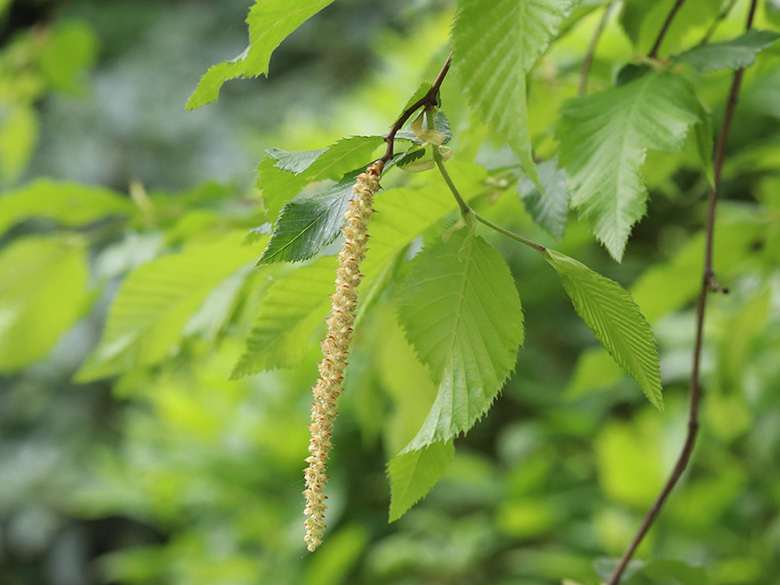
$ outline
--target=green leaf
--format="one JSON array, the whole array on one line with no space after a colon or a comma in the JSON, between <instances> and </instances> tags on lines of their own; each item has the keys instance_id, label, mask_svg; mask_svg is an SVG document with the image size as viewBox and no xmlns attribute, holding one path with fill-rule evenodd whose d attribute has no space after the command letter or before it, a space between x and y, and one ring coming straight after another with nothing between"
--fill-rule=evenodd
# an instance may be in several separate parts
<instances>
[{"instance_id":1,"label":"green leaf","mask_svg":"<svg viewBox=\"0 0 780 585\"><path fill-rule=\"evenodd\" d=\"M702 122L702 107L689 83L678 77L665 72L644 76L623 86L583 98L569 100L563 105L561 122L556 135L560 143L560 163L568 172L573 204L594 233L616 260L620 261L632 227L646 212L647 191L639 171L649 149L671 152L682 149L689 127Z\"/></svg>"},{"instance_id":2,"label":"green leaf","mask_svg":"<svg viewBox=\"0 0 780 585\"><path fill-rule=\"evenodd\" d=\"M406 450L389 461L387 470L391 485L391 500L388 521L392 522L398 519L417 502L424 497L446 472L454 457L455 452L452 440L444 442L440 441L425 445L414 450Z\"/></svg>"},{"instance_id":3,"label":"green leaf","mask_svg":"<svg viewBox=\"0 0 780 585\"><path fill-rule=\"evenodd\" d=\"M470 102L493 132L509 144L519 157L524 170L539 187L543 189L534 164L528 125L528 116L526 96L526 76L540 55L545 51L572 7L572 0L498 0L488 3L478 0L458 0L458 10L452 31L452 40L454 48L454 64L460 75L462 87Z\"/></svg>"},{"instance_id":4,"label":"green leaf","mask_svg":"<svg viewBox=\"0 0 780 585\"><path fill-rule=\"evenodd\" d=\"M358 169L347 175L333 187L310 197L296 199L287 203L282 210L276 223L270 240L257 265L278 262L294 262L311 258L325 245L335 240L346 221L344 215L354 194L353 189L357 176L363 169Z\"/></svg>"},{"instance_id":5,"label":"green leaf","mask_svg":"<svg viewBox=\"0 0 780 585\"><path fill-rule=\"evenodd\" d=\"M109 216L126 216L133 212L134 207L128 199L106 188L88 186L66 182L57 182L46 179L42 179L0 196L0 235L21 221L32 218L40 218L49 219L68 226L84 225Z\"/></svg>"},{"instance_id":6,"label":"green leaf","mask_svg":"<svg viewBox=\"0 0 780 585\"><path fill-rule=\"evenodd\" d=\"M81 314L88 296L87 289L88 272L84 246L79 240L30 237L16 241L4 249L0 257L0 371L5 372L17 371L42 358L52 349L63 332L72 326Z\"/></svg>"},{"instance_id":7,"label":"green leaf","mask_svg":"<svg viewBox=\"0 0 780 585\"><path fill-rule=\"evenodd\" d=\"M682 561L667 559L657 559L648 562L628 579L624 580L624 585L709 585L710 581L706 568L692 566Z\"/></svg>"},{"instance_id":8,"label":"green leaf","mask_svg":"<svg viewBox=\"0 0 780 585\"><path fill-rule=\"evenodd\" d=\"M577 312L607 351L620 366L635 379L651 403L663 411L662 387L658 354L652 330L628 291L615 282L593 271L581 263L554 250L548 249L542 254L558 273L564 288L571 299Z\"/></svg>"},{"instance_id":9,"label":"green leaf","mask_svg":"<svg viewBox=\"0 0 780 585\"><path fill-rule=\"evenodd\" d=\"M325 317L331 304L330 295L334 289L336 263L334 257L323 257L313 264L299 268L290 274L275 281L270 285L252 325L247 341L247 348L235 365L231 375L232 379L269 369L295 366L305 357L311 335Z\"/></svg>"},{"instance_id":10,"label":"green leaf","mask_svg":"<svg viewBox=\"0 0 780 585\"><path fill-rule=\"evenodd\" d=\"M635 46L638 53L647 54L655 41L676 0L656 0L652 3L645 0L626 0L621 14L620 21L627 35ZM710 0L686 0L676 14L667 31L660 49L661 55L677 52L686 41L686 33L693 28L712 21L718 15L722 2Z\"/></svg>"},{"instance_id":11,"label":"green leaf","mask_svg":"<svg viewBox=\"0 0 780 585\"><path fill-rule=\"evenodd\" d=\"M310 151L294 151L290 152L279 149L271 149L267 151L268 155L261 162L258 168L258 176L257 187L262 189L264 202L270 219L276 218L283 205L298 194L307 184L327 179L338 180L346 173L362 165L367 166L371 162L370 158L374 150L384 142L381 136L353 136L338 141L326 148Z\"/></svg>"},{"instance_id":12,"label":"green leaf","mask_svg":"<svg viewBox=\"0 0 780 585\"><path fill-rule=\"evenodd\" d=\"M20 105L9 109L6 113L0 110L0 181L11 183L17 179L27 165L32 155L38 139L39 127L39 122L34 108L24 105Z\"/></svg>"},{"instance_id":13,"label":"green leaf","mask_svg":"<svg viewBox=\"0 0 780 585\"><path fill-rule=\"evenodd\" d=\"M566 172L558 167L557 157L537 165L539 177L544 187L545 194L544 196L529 177L522 177L518 183L517 189L526 210L537 224L559 240L563 239L566 221L568 217L570 195L567 184Z\"/></svg>"},{"instance_id":14,"label":"green leaf","mask_svg":"<svg viewBox=\"0 0 780 585\"><path fill-rule=\"evenodd\" d=\"M419 433L407 448L413 450L438 441L447 441L472 427L478 419L486 413L515 364L517 352L523 341L523 322L522 307L509 269L500 254L482 239L463 229L452 234L446 242L438 241L429 246L412 261L408 280L400 289L399 317L410 341L438 387L437 397Z\"/></svg>"},{"instance_id":15,"label":"green leaf","mask_svg":"<svg viewBox=\"0 0 780 585\"><path fill-rule=\"evenodd\" d=\"M184 327L214 289L234 272L252 260L254 253L252 249L240 246L244 233L236 232L216 242L191 247L177 254L168 255L143 264L126 278L110 308L105 330L99 346L78 372L77 379L82 382L156 364L168 357L180 343Z\"/></svg>"},{"instance_id":16,"label":"green leaf","mask_svg":"<svg viewBox=\"0 0 780 585\"><path fill-rule=\"evenodd\" d=\"M268 73L271 54L282 41L309 18L330 4L334 0L258 0L252 7L247 18L249 29L249 44L242 54L232 60L223 62L213 66L204 74L195 90L188 100L186 107L190 111L217 100L221 86L228 80L240 77L256 77Z\"/></svg>"},{"instance_id":17,"label":"green leaf","mask_svg":"<svg viewBox=\"0 0 780 585\"><path fill-rule=\"evenodd\" d=\"M780 34L770 31L757 30L753 29L746 32L739 37L728 41L701 45L674 57L676 61L684 62L689 64L700 72L708 72L726 69L738 69L747 67L755 63L756 55L764 49L773 45L780 38Z\"/></svg>"}]
</instances>

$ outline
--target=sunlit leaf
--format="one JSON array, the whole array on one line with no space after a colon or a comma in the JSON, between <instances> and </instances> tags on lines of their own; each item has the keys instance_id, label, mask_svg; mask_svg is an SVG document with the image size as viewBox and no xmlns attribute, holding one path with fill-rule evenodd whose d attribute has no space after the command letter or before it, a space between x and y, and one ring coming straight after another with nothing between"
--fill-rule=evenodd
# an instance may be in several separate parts
<instances>
[{"instance_id":1,"label":"sunlit leaf","mask_svg":"<svg viewBox=\"0 0 780 585\"><path fill-rule=\"evenodd\" d=\"M555 269L578 314L617 363L636 380L651 403L659 409L663 409L662 387L658 354L652 330L628 291L615 282L591 270L584 265L554 250L548 249L543 255Z\"/></svg>"},{"instance_id":2,"label":"sunlit leaf","mask_svg":"<svg viewBox=\"0 0 780 585\"><path fill-rule=\"evenodd\" d=\"M390 460L387 470L391 485L391 501L389 515L390 522L397 520L410 508L427 494L430 490L446 472L454 457L455 450L451 441L433 443L424 445L414 450L405 451Z\"/></svg>"},{"instance_id":3,"label":"sunlit leaf","mask_svg":"<svg viewBox=\"0 0 780 585\"><path fill-rule=\"evenodd\" d=\"M438 388L437 397L419 433L407 448L413 450L437 441L447 441L470 428L488 409L514 366L517 352L524 339L522 307L509 269L500 254L481 238L463 229L452 234L446 242L436 241L414 259L409 278L399 292L401 300L399 315L408 337Z\"/></svg>"},{"instance_id":4,"label":"sunlit leaf","mask_svg":"<svg viewBox=\"0 0 780 585\"><path fill-rule=\"evenodd\" d=\"M639 171L649 149L671 152L682 149L688 129L701 122L702 108L691 85L681 78L666 72L646 75L623 86L590 96L567 101L562 110L562 118L556 136L560 142L560 164L567 170L572 190L572 203L597 237L617 261L621 259L632 227L646 212L647 191Z\"/></svg>"},{"instance_id":5,"label":"sunlit leaf","mask_svg":"<svg viewBox=\"0 0 780 585\"><path fill-rule=\"evenodd\" d=\"M247 340L247 348L236 363L231 375L233 379L267 369L294 366L305 357L309 339L317 326L326 316L331 304L330 295L334 289L336 259L332 257L323 257L313 264L299 268L291 274L273 282L269 287L261 303Z\"/></svg>"},{"instance_id":6,"label":"sunlit leaf","mask_svg":"<svg viewBox=\"0 0 780 585\"><path fill-rule=\"evenodd\" d=\"M516 152L526 173L542 189L533 159L528 123L526 95L526 76L555 35L572 6L572 0L498 0L488 3L477 0L458 0L458 10L452 31L452 40L454 47L454 65L461 75L461 91L466 93L471 104L491 129Z\"/></svg>"},{"instance_id":7,"label":"sunlit leaf","mask_svg":"<svg viewBox=\"0 0 780 585\"><path fill-rule=\"evenodd\" d=\"M212 66L201 79L196 89L190 97L186 106L188 110L194 110L217 99L221 87L228 80L240 77L255 77L268 73L271 55L283 40L309 18L330 4L334 0L258 0L252 7L247 18L249 29L249 44L242 54L234 59Z\"/></svg>"}]
</instances>

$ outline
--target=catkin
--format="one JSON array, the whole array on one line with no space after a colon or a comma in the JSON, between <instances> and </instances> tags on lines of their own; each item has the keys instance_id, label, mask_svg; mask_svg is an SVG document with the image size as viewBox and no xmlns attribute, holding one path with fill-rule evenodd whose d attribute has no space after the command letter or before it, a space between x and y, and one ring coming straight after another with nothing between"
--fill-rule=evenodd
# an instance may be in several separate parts
<instances>
[{"instance_id":1,"label":"catkin","mask_svg":"<svg viewBox=\"0 0 780 585\"><path fill-rule=\"evenodd\" d=\"M358 300L357 288L363 277L358 268L365 257L367 239L367 222L372 213L373 195L380 189L379 180L384 164L378 161L367 167L366 172L359 175L353 188L354 196L345 215L348 224L342 228L345 240L338 258L340 266L337 270L336 291L332 296L331 316L327 319L328 333L322 344L323 358L318 367L320 375L313 389L314 399L310 425L311 437L309 445L310 456L305 459L309 465L305 470L306 488L303 493L306 499L304 513L307 517L305 523L306 532L305 539L309 551L313 551L320 545L325 526L324 517L326 507L323 491L327 481L326 464L332 444L331 437L338 399L343 389L343 376L347 361Z\"/></svg>"}]
</instances>

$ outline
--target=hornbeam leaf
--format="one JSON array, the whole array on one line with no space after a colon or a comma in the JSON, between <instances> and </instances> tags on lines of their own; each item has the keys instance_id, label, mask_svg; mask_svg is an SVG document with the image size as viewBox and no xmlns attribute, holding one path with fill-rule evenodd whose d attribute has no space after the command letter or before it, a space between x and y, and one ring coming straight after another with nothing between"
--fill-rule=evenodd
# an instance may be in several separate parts
<instances>
[{"instance_id":1,"label":"hornbeam leaf","mask_svg":"<svg viewBox=\"0 0 780 585\"><path fill-rule=\"evenodd\" d=\"M510 270L499 253L486 242L469 230L461 229L451 235L447 242L439 241L429 246L413 260L408 280L400 290L399 317L410 341L438 387L437 396L419 432L406 448L411 451L436 442L447 441L468 430L486 413L514 366L517 352L524 338L522 307Z\"/></svg>"},{"instance_id":2,"label":"hornbeam leaf","mask_svg":"<svg viewBox=\"0 0 780 585\"><path fill-rule=\"evenodd\" d=\"M519 180L517 189L526 210L537 224L559 240L563 238L568 215L570 194L568 190L566 172L558 168L558 160L554 158L537 165L540 179L545 188L546 196L543 195L528 177L523 177Z\"/></svg>"},{"instance_id":3,"label":"hornbeam leaf","mask_svg":"<svg viewBox=\"0 0 780 585\"><path fill-rule=\"evenodd\" d=\"M335 240L346 221L344 215L354 194L353 189L357 175L364 169L358 169L347 175L338 183L329 189L310 197L294 199L286 204L280 214L267 247L258 261L258 265L279 262L294 262L311 258L325 245Z\"/></svg>"},{"instance_id":4,"label":"hornbeam leaf","mask_svg":"<svg viewBox=\"0 0 780 585\"><path fill-rule=\"evenodd\" d=\"M244 233L236 232L216 242L191 247L180 253L161 257L141 265L126 278L111 306L104 334L99 346L77 373L77 379L82 382L113 375L135 368L157 364L171 354L181 341L185 326L214 288L237 270L251 261L254 254L251 248L241 246Z\"/></svg>"},{"instance_id":5,"label":"hornbeam leaf","mask_svg":"<svg viewBox=\"0 0 780 585\"><path fill-rule=\"evenodd\" d=\"M384 142L381 136L354 136L342 139L325 148L311 151L286 151L279 149L269 149L258 167L258 176L257 187L262 190L264 201L270 221L275 219L284 204L297 195L307 184L327 179L338 180L346 173L358 167L362 164L367 166L371 162L370 157L374 150Z\"/></svg>"},{"instance_id":6,"label":"hornbeam leaf","mask_svg":"<svg viewBox=\"0 0 780 585\"><path fill-rule=\"evenodd\" d=\"M388 521L392 522L400 518L405 512L426 495L446 472L454 457L454 447L451 440L431 443L414 450L405 450L390 460L387 470L391 485L391 500Z\"/></svg>"},{"instance_id":7,"label":"hornbeam leaf","mask_svg":"<svg viewBox=\"0 0 780 585\"><path fill-rule=\"evenodd\" d=\"M629 292L615 282L593 271L583 264L552 249L547 249L543 254L556 271L577 312L602 345L617 363L635 379L651 403L663 411L662 387L658 354L651 328Z\"/></svg>"},{"instance_id":8,"label":"hornbeam leaf","mask_svg":"<svg viewBox=\"0 0 780 585\"><path fill-rule=\"evenodd\" d=\"M79 240L30 237L18 240L5 248L0 256L0 372L18 371L29 364L42 358L52 349L63 332L73 325L84 309L88 294L87 290L88 272L84 244Z\"/></svg>"},{"instance_id":9,"label":"hornbeam leaf","mask_svg":"<svg viewBox=\"0 0 780 585\"><path fill-rule=\"evenodd\" d=\"M31 218L42 218L55 221L61 224L71 226L84 225L109 216L128 216L134 211L134 207L128 198L106 188L80 185L75 183L53 181L46 179L41 179L0 196L0 234L19 222Z\"/></svg>"},{"instance_id":10,"label":"hornbeam leaf","mask_svg":"<svg viewBox=\"0 0 780 585\"><path fill-rule=\"evenodd\" d=\"M452 31L454 50L454 65L460 74L463 88L473 106L491 129L510 145L519 157L524 170L543 191L533 159L527 120L526 77L538 58L555 36L572 7L572 0L496 0L492 2L477 0L458 0L458 10Z\"/></svg>"},{"instance_id":11,"label":"hornbeam leaf","mask_svg":"<svg viewBox=\"0 0 780 585\"><path fill-rule=\"evenodd\" d=\"M701 72L707 72L720 70L745 68L754 63L758 53L776 43L780 38L780 34L770 31L757 30L753 29L730 41L701 45L672 58L678 61L685 62Z\"/></svg>"},{"instance_id":12,"label":"hornbeam leaf","mask_svg":"<svg viewBox=\"0 0 780 585\"><path fill-rule=\"evenodd\" d=\"M334 289L336 263L334 257L323 257L313 264L299 268L289 275L276 281L270 285L252 325L247 341L247 348L235 365L231 375L232 379L269 369L295 366L305 357L309 339L316 328L326 315L331 303L329 295Z\"/></svg>"},{"instance_id":13,"label":"hornbeam leaf","mask_svg":"<svg viewBox=\"0 0 780 585\"><path fill-rule=\"evenodd\" d=\"M705 122L701 117L706 115L691 85L681 78L668 73L655 73L644 76L625 85L583 98L570 99L563 105L561 122L556 136L560 143L560 163L567 171L572 191L572 203L597 237L617 261L621 260L632 226L646 213L647 191L638 172L649 149L671 152L683 148L689 127Z\"/></svg>"},{"instance_id":14,"label":"hornbeam leaf","mask_svg":"<svg viewBox=\"0 0 780 585\"><path fill-rule=\"evenodd\" d=\"M187 110L194 110L217 99L221 86L228 80L240 77L256 77L268 73L271 54L282 41L309 18L330 4L334 0L258 0L252 7L247 18L249 29L249 44L242 54L230 61L226 61L213 66L204 74L195 90L189 99L186 106Z\"/></svg>"}]
</instances>

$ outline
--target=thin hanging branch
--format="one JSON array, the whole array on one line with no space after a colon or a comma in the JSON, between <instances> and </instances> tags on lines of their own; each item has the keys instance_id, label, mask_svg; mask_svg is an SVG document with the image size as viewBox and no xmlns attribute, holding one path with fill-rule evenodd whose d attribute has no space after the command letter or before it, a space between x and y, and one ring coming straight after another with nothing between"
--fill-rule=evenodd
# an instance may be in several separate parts
<instances>
[{"instance_id":1,"label":"thin hanging branch","mask_svg":"<svg viewBox=\"0 0 780 585\"><path fill-rule=\"evenodd\" d=\"M580 68L580 72L578 92L578 96L582 97L586 95L587 91L587 82L595 51L601 36L608 22L611 11L615 3L609 3L606 7L602 16L598 23L588 46Z\"/></svg>"},{"instance_id":2,"label":"thin hanging branch","mask_svg":"<svg viewBox=\"0 0 780 585\"><path fill-rule=\"evenodd\" d=\"M704 323L708 293L719 291L728 292L717 284L713 266L713 254L715 217L727 141L742 82L744 69L735 70L727 102L722 125L719 133L713 158L714 174L714 184L708 195L705 229L705 254L701 285L697 302L696 319L696 335L693 353L693 361L689 389L689 415L687 436L678 459L668 480L654 503L648 512L626 551L611 576L605 585L618 585L625 569L639 545L657 517L666 500L687 467L695 444L699 426L699 412L702 392L700 381L700 372ZM751 0L746 30L751 30L758 0Z\"/></svg>"},{"instance_id":3,"label":"thin hanging branch","mask_svg":"<svg viewBox=\"0 0 780 585\"><path fill-rule=\"evenodd\" d=\"M429 91L420 99L404 111L392 127L389 133L384 137L387 147L385 154L379 159L383 164L387 164L394 154L394 141L397 133L414 113L422 107L435 107L438 103L438 94L441 86L450 68L452 55L452 51L448 56L443 66L432 85Z\"/></svg>"},{"instance_id":4,"label":"thin hanging branch","mask_svg":"<svg viewBox=\"0 0 780 585\"><path fill-rule=\"evenodd\" d=\"M649 53L648 52L648 57L652 59L657 58L660 47L677 13L686 0L677 0L670 11Z\"/></svg>"}]
</instances>

